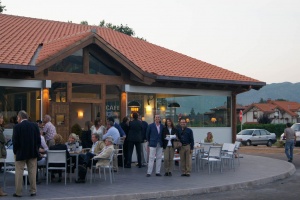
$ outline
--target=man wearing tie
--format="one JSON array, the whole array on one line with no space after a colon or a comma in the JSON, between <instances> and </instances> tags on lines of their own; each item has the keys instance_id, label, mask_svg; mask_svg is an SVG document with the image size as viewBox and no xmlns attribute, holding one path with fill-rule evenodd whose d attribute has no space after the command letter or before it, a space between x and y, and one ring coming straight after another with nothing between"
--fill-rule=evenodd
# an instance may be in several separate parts
<instances>
[{"instance_id":1,"label":"man wearing tie","mask_svg":"<svg viewBox=\"0 0 300 200\"><path fill-rule=\"evenodd\" d=\"M163 147L162 140L162 134L163 126L160 122L160 117L159 115L155 115L154 123L150 124L147 129L146 136L147 140L149 144L150 150L149 160L147 174L148 175L145 176L150 177L153 169L153 167L155 156L156 158L156 176L161 176L160 171L161 167L162 155L162 145Z\"/></svg>"}]
</instances>

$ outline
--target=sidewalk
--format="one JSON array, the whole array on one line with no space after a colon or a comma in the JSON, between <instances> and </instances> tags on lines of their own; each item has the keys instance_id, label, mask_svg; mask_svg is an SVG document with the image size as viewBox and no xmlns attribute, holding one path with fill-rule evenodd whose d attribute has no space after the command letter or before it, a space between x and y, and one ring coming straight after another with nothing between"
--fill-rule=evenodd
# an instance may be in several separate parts
<instances>
[{"instance_id":1,"label":"sidewalk","mask_svg":"<svg viewBox=\"0 0 300 200\"><path fill-rule=\"evenodd\" d=\"M138 168L134 166L130 169L125 168L124 171L121 167L119 172L115 174L115 182L110 184L108 176L106 181L97 177L96 181L90 184L89 180L84 184L78 184L74 183L74 177L72 183L68 182L66 186L62 183L53 182L47 185L45 180L38 186L37 197L30 197L29 192L23 191L23 199L107 199L129 200L134 199L145 199L176 196L197 194L224 191L272 182L281 179L287 178L295 172L295 168L293 164L280 160L264 157L248 155L243 155L243 158L240 158L240 166L236 163L236 169L234 171L226 166L221 174L217 168L210 175L207 168L198 172L192 172L190 177L181 177L177 165L172 177L156 177L154 172L150 178L146 177L146 167ZM17 199L11 195L14 193L14 177L11 175L7 175L7 186L5 190L9 195L4 199ZM0 182L2 186L3 174L1 174ZM164 174L162 169L161 175ZM89 173L86 175L89 177Z\"/></svg>"}]
</instances>

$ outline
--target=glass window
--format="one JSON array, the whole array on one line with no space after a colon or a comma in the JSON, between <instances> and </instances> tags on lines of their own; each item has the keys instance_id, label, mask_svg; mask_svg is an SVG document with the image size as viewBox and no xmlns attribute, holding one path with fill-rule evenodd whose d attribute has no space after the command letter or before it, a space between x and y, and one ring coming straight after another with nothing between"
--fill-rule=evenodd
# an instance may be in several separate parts
<instances>
[{"instance_id":1,"label":"glass window","mask_svg":"<svg viewBox=\"0 0 300 200\"><path fill-rule=\"evenodd\" d=\"M102 62L97 57L90 53L89 56L89 73L92 74L99 74L115 76L120 76L120 73L117 72L111 68L106 65Z\"/></svg>"},{"instance_id":2,"label":"glass window","mask_svg":"<svg viewBox=\"0 0 300 200\"><path fill-rule=\"evenodd\" d=\"M186 118L188 123L187 125L191 127L230 127L231 123L231 98L227 96L202 96L180 95L152 94L141 94L129 93L128 96L128 104L133 100L139 102L140 106L138 109L139 114L146 117L151 118L145 121L153 121L154 114L160 114L163 124L166 118L170 118L176 125L179 118L182 117ZM136 108L128 108L128 113L135 112L131 110Z\"/></svg>"},{"instance_id":3,"label":"glass window","mask_svg":"<svg viewBox=\"0 0 300 200\"><path fill-rule=\"evenodd\" d=\"M260 134L263 135L267 135L266 131L264 130L260 130Z\"/></svg>"},{"instance_id":4,"label":"glass window","mask_svg":"<svg viewBox=\"0 0 300 200\"><path fill-rule=\"evenodd\" d=\"M49 91L51 100L54 102L67 102L67 83L55 82L57 83L52 83L52 85Z\"/></svg>"},{"instance_id":5,"label":"glass window","mask_svg":"<svg viewBox=\"0 0 300 200\"><path fill-rule=\"evenodd\" d=\"M260 136L260 134L259 130L255 130L253 133L253 135Z\"/></svg>"},{"instance_id":6,"label":"glass window","mask_svg":"<svg viewBox=\"0 0 300 200\"><path fill-rule=\"evenodd\" d=\"M21 110L25 110L28 114L31 120L34 121L39 120L41 119L40 112L40 95L41 97L40 89L33 88L29 88L7 87L1 87L0 85L0 112L2 112L4 116L5 127L8 128L12 128L13 123L16 123L16 119L17 113Z\"/></svg>"},{"instance_id":7,"label":"glass window","mask_svg":"<svg viewBox=\"0 0 300 200\"><path fill-rule=\"evenodd\" d=\"M253 119L257 119L258 115L257 111L253 111Z\"/></svg>"},{"instance_id":8,"label":"glass window","mask_svg":"<svg viewBox=\"0 0 300 200\"><path fill-rule=\"evenodd\" d=\"M62 72L79 73L83 73L83 50L81 49L72 54L72 55L65 58L61 61L53 65L49 68L49 71Z\"/></svg>"},{"instance_id":9,"label":"glass window","mask_svg":"<svg viewBox=\"0 0 300 200\"><path fill-rule=\"evenodd\" d=\"M187 118L188 126L195 127L210 127L214 126L219 127L229 127L231 123L230 124L231 108L231 102L230 97L224 96L180 96L176 96L163 98L157 98L157 107L158 113L160 113L162 118L170 118L176 123L180 117Z\"/></svg>"}]
</instances>

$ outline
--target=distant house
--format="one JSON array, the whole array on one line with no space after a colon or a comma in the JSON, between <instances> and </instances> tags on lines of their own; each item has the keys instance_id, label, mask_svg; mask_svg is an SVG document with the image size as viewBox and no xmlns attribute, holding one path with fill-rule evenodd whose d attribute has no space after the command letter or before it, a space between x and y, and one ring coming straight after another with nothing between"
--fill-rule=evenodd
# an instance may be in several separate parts
<instances>
[{"instance_id":1,"label":"distant house","mask_svg":"<svg viewBox=\"0 0 300 200\"><path fill-rule=\"evenodd\" d=\"M293 123L300 122L300 103L296 102L282 101L276 101L268 100L267 103L254 103L250 105L244 110L243 115L243 123L257 123L259 118L260 117L264 114L267 114L269 118L273 119L271 123L274 124L288 123L287 122Z\"/></svg>"},{"instance_id":2,"label":"distant house","mask_svg":"<svg viewBox=\"0 0 300 200\"><path fill-rule=\"evenodd\" d=\"M213 122L217 124L221 123L221 124L225 122L223 121L227 119L227 117L226 116L228 112L227 111L227 106L221 106L217 107L210 109L210 112L205 112L204 115L204 119L206 119L206 121L215 121ZM235 115L236 113L237 119L235 120L239 121L239 113L240 111L244 111L247 107L237 104L236 105L236 109Z\"/></svg>"}]
</instances>

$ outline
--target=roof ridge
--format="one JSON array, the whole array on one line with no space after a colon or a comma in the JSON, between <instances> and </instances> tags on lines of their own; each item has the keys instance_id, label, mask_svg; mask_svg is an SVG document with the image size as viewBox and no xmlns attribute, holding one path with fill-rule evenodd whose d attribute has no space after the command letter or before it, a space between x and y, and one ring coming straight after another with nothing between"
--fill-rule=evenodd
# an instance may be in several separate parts
<instances>
[{"instance_id":1,"label":"roof ridge","mask_svg":"<svg viewBox=\"0 0 300 200\"><path fill-rule=\"evenodd\" d=\"M83 35L90 32L92 34L91 30L84 30L86 31L77 32L73 34L69 35L68 35L61 37L51 40L49 40L42 43L44 44L50 44L50 43L59 41L67 39L81 35Z\"/></svg>"}]
</instances>

